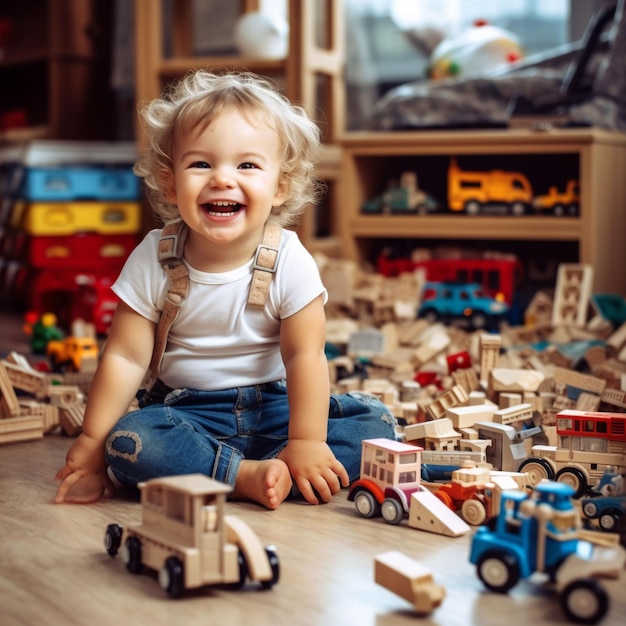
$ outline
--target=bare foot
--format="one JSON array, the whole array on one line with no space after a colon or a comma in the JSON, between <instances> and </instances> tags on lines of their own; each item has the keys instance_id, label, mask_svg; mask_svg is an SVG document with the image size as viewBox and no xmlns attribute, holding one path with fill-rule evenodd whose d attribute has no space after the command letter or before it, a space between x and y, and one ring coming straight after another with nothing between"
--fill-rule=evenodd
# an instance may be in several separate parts
<instances>
[{"instance_id":1,"label":"bare foot","mask_svg":"<svg viewBox=\"0 0 626 626\"><path fill-rule=\"evenodd\" d=\"M279 459L258 460L244 460L240 464L236 482L232 495L232 499L252 500L272 510L277 508L289 495L292 485L290 473L287 464Z\"/></svg>"}]
</instances>

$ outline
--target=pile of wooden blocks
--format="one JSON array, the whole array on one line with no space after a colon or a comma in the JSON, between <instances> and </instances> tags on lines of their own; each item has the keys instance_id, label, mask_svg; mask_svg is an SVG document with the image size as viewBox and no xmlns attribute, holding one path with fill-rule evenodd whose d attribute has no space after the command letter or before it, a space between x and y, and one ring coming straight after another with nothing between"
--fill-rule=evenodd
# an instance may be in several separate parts
<instances>
[{"instance_id":1,"label":"pile of wooden blocks","mask_svg":"<svg viewBox=\"0 0 626 626\"><path fill-rule=\"evenodd\" d=\"M501 409L514 403L528 403L549 436L556 413L563 409L626 411L626 322L616 327L597 312L589 314L591 268L570 263L561 266L554 296L540 291L529 307L528 315L533 322L519 327L501 326L498 333L472 331L414 318L421 278L418 274L407 274L394 278L364 273L354 265L337 259L321 265L323 278L329 290L328 319L328 341L339 355L329 360L333 392L364 391L378 395L404 424L412 424L442 418L450 408L488 401Z\"/></svg>"},{"instance_id":2,"label":"pile of wooden blocks","mask_svg":"<svg viewBox=\"0 0 626 626\"><path fill-rule=\"evenodd\" d=\"M45 434L58 431L59 427L68 436L76 436L81 432L87 391L91 376L76 374L60 375L40 372L33 368L22 355L11 353L6 359L0 360L0 444L20 442L41 439Z\"/></svg>"}]
</instances>

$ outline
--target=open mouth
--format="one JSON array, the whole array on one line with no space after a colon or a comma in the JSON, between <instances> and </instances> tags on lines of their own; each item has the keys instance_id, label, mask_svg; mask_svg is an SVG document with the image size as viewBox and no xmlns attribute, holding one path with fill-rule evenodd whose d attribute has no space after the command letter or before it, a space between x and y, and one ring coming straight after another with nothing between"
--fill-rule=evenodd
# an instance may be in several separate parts
<instances>
[{"instance_id":1,"label":"open mouth","mask_svg":"<svg viewBox=\"0 0 626 626\"><path fill-rule=\"evenodd\" d=\"M217 202L213 203L207 203L203 205L203 209L210 215L224 217L234 215L243 208L243 205L235 202Z\"/></svg>"}]
</instances>

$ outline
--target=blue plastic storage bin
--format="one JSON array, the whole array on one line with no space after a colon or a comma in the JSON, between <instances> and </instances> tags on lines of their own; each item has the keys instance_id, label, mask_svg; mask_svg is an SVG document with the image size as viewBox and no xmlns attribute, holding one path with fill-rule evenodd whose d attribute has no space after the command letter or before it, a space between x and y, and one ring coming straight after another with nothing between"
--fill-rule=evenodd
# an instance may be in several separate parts
<instances>
[{"instance_id":1,"label":"blue plastic storage bin","mask_svg":"<svg viewBox=\"0 0 626 626\"><path fill-rule=\"evenodd\" d=\"M140 191L139 180L129 167L120 168L98 167L60 167L58 168L17 168L13 175L11 196L16 199L31 201L52 201L97 200L115 201L138 200Z\"/></svg>"}]
</instances>

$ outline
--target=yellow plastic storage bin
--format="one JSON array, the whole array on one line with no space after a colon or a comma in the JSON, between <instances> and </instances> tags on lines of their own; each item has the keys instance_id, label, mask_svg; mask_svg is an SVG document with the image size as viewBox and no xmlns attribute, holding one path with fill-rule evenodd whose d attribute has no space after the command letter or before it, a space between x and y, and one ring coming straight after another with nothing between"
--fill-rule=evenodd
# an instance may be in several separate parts
<instances>
[{"instance_id":1,"label":"yellow plastic storage bin","mask_svg":"<svg viewBox=\"0 0 626 626\"><path fill-rule=\"evenodd\" d=\"M42 202L30 203L18 202L14 206L11 218L11 226L34 236L70 235L82 232L94 232L102 234L131 234L139 232L141 217L141 204L137 202Z\"/></svg>"}]
</instances>

